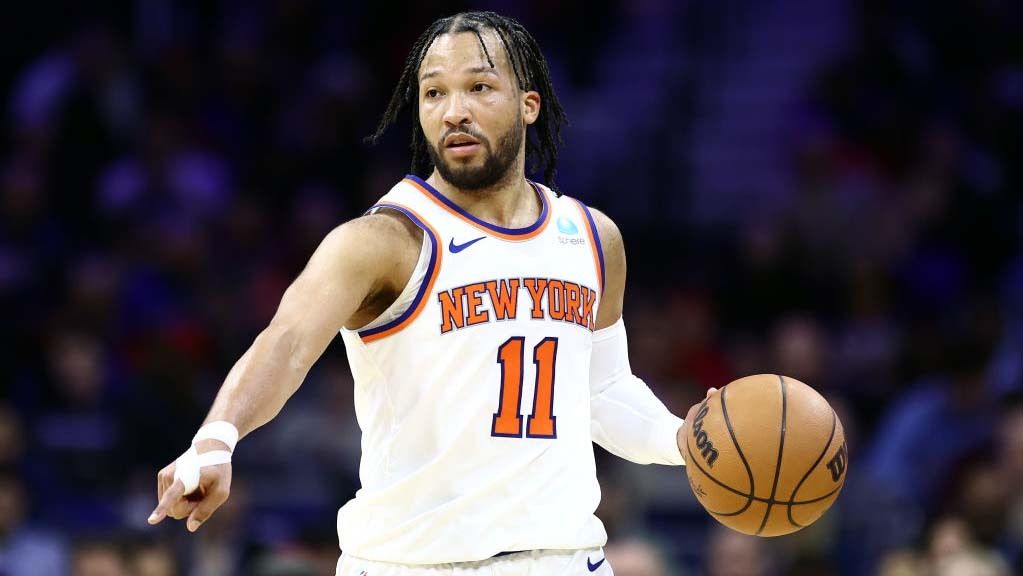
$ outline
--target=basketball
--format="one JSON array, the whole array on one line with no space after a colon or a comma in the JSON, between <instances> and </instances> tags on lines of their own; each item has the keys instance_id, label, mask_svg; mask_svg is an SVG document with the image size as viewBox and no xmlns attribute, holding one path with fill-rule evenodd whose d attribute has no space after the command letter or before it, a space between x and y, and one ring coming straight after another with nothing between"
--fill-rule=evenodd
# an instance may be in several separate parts
<instances>
[{"instance_id":1,"label":"basketball","mask_svg":"<svg viewBox=\"0 0 1023 576\"><path fill-rule=\"evenodd\" d=\"M762 374L745 377L729 383L692 410L685 440L686 473L692 489L702 506L719 522L741 533L768 537L792 533L812 524L834 503L844 483L847 465L847 451L842 424L828 402L811 387L797 380L780 375Z\"/></svg>"}]
</instances>

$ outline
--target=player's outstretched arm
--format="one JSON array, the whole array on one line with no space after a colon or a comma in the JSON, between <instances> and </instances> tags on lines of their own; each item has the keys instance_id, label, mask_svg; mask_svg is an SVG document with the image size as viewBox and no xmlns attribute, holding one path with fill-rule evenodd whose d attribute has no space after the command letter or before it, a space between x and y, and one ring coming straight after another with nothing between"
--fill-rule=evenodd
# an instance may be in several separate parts
<instances>
[{"instance_id":1,"label":"player's outstretched arm","mask_svg":"<svg viewBox=\"0 0 1023 576\"><path fill-rule=\"evenodd\" d=\"M421 234L397 216L384 212L358 218L338 227L326 236L303 270L286 291L274 317L229 372L192 447L158 474L158 504L148 521L154 525L168 515L177 519L188 518L187 527L193 532L228 498L231 478L230 453L235 441L272 419L301 384L312 365L320 356L338 331L355 317L364 303L375 295L391 289L391 285L408 279L420 249ZM191 469L192 480L185 475L185 468ZM186 490L186 482L194 486Z\"/></svg>"},{"instance_id":2,"label":"player's outstretched arm","mask_svg":"<svg viewBox=\"0 0 1023 576\"><path fill-rule=\"evenodd\" d=\"M627 339L622 315L626 277L626 263L624 245L620 231L611 219L599 211L591 209L598 230L605 259L605 286L598 313L590 372L591 398L591 431L594 442L617 456L641 464L654 463L672 465L684 464L678 439L682 437L683 421L668 410L643 381L632 373L628 357Z\"/></svg>"}]
</instances>

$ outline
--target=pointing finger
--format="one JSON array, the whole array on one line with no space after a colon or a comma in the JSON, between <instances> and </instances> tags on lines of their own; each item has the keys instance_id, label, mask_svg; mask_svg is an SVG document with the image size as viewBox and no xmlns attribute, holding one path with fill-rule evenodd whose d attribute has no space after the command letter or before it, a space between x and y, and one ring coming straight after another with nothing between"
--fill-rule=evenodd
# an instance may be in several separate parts
<instances>
[{"instance_id":1,"label":"pointing finger","mask_svg":"<svg viewBox=\"0 0 1023 576\"><path fill-rule=\"evenodd\" d=\"M184 484L179 480L175 480L168 490L165 491L157 506L148 518L148 523L152 525L159 523L164 518L171 507L184 493Z\"/></svg>"},{"instance_id":2,"label":"pointing finger","mask_svg":"<svg viewBox=\"0 0 1023 576\"><path fill-rule=\"evenodd\" d=\"M158 502L161 501L170 484L162 473L158 477L158 493L157 498Z\"/></svg>"}]
</instances>

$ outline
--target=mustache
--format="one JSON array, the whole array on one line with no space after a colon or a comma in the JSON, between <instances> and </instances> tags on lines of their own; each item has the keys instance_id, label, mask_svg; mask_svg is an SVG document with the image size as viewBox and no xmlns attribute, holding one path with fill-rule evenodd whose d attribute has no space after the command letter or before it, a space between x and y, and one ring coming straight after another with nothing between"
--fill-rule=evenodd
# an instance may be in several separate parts
<instances>
[{"instance_id":1,"label":"mustache","mask_svg":"<svg viewBox=\"0 0 1023 576\"><path fill-rule=\"evenodd\" d=\"M488 148L489 148L489 140L484 136L475 130L466 126L462 126L449 130L442 134L438 143L438 149L443 147L444 141L450 136L456 134L463 134L468 135L478 140Z\"/></svg>"}]
</instances>

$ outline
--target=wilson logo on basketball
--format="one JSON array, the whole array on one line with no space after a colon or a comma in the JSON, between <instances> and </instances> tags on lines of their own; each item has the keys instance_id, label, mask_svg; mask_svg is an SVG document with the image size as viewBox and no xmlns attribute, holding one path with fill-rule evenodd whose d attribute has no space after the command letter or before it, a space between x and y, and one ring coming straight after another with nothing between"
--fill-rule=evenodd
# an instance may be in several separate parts
<instances>
[{"instance_id":1,"label":"wilson logo on basketball","mask_svg":"<svg viewBox=\"0 0 1023 576\"><path fill-rule=\"evenodd\" d=\"M827 465L831 473L832 480L836 482L841 478L846 468L847 454L847 447L844 442L841 447L834 457L829 461Z\"/></svg>"},{"instance_id":2,"label":"wilson logo on basketball","mask_svg":"<svg viewBox=\"0 0 1023 576\"><path fill-rule=\"evenodd\" d=\"M714 463L718 457L718 452L714 447L707 434L703 429L703 421L709 410L706 399L701 405L701 407L694 421L692 432L697 447L701 452L701 454L709 467L713 467Z\"/></svg>"}]
</instances>

